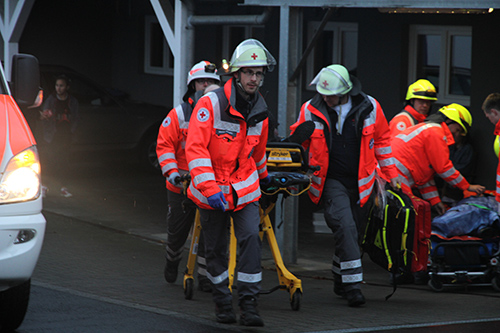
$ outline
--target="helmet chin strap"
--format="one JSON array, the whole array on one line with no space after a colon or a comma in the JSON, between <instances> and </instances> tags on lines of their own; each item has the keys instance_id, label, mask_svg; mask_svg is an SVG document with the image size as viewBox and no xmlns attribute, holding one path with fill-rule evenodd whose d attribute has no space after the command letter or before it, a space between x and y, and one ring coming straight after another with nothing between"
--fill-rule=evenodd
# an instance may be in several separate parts
<instances>
[{"instance_id":1,"label":"helmet chin strap","mask_svg":"<svg viewBox=\"0 0 500 333\"><path fill-rule=\"evenodd\" d=\"M348 99L348 95L347 94L345 95L341 95L343 96L339 97L338 102L334 107L339 106L346 103ZM347 100L346 98L347 96Z\"/></svg>"}]
</instances>

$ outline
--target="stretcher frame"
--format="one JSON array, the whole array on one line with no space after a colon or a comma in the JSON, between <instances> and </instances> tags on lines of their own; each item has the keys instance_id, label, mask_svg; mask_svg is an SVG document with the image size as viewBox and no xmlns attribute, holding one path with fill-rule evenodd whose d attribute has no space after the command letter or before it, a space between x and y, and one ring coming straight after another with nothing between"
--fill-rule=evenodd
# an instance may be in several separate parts
<instances>
[{"instance_id":1,"label":"stretcher frame","mask_svg":"<svg viewBox=\"0 0 500 333\"><path fill-rule=\"evenodd\" d=\"M267 164L272 183L278 184L273 192L268 192L262 191L263 194L271 196L271 203L264 209L259 205L260 219L260 229L259 234L262 241L265 235L272 253L279 281L279 285L269 290L263 290L259 294L268 294L278 290L285 290L289 292L289 299L292 310L297 311L300 309L301 300L303 292L302 285L302 281L294 275L286 268L281 255L269 214L274 208L278 194L289 195L293 195L289 188L297 184L293 182L302 175L301 184L307 183L307 187L295 195L300 195L309 189L310 185L310 174L306 174L305 169L310 170L304 160L305 155L301 146L297 144L287 143L274 143L269 145L266 149L268 160ZM194 272L201 228L199 212L197 209L193 229L193 233L186 267L184 275L183 284L185 299L189 300L193 298L194 290ZM234 233L233 219L231 219L230 230L228 268L229 288L232 293L235 274L237 251L237 240ZM273 155L278 156L278 160L273 160ZM273 175L280 178L275 181L273 179ZM271 170L276 170L280 172L275 173ZM289 179L286 176L294 176Z\"/></svg>"}]
</instances>

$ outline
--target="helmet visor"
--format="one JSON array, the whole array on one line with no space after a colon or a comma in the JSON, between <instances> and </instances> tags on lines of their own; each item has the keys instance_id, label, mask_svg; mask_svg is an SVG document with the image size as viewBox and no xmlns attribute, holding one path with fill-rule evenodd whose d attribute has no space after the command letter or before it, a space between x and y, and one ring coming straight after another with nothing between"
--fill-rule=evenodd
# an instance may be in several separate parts
<instances>
[{"instance_id":1,"label":"helmet visor","mask_svg":"<svg viewBox=\"0 0 500 333\"><path fill-rule=\"evenodd\" d=\"M341 74L334 70L330 68L323 68L316 76L309 85L316 85L316 89L320 94L329 96L332 95L345 95L351 90L353 86L351 80L342 76Z\"/></svg>"}]
</instances>

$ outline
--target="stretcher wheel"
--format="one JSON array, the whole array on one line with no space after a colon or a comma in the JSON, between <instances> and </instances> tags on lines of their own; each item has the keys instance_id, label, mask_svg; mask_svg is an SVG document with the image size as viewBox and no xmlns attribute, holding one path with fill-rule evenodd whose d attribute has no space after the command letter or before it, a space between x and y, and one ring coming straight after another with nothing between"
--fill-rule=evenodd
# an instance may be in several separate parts
<instances>
[{"instance_id":1,"label":"stretcher wheel","mask_svg":"<svg viewBox=\"0 0 500 333\"><path fill-rule=\"evenodd\" d=\"M495 290L500 292L500 274L498 274L494 277L493 277L492 281L492 285Z\"/></svg>"},{"instance_id":2,"label":"stretcher wheel","mask_svg":"<svg viewBox=\"0 0 500 333\"><path fill-rule=\"evenodd\" d=\"M190 300L191 300L193 296L194 286L194 279L192 278L188 278L185 280L184 291L185 299Z\"/></svg>"},{"instance_id":3,"label":"stretcher wheel","mask_svg":"<svg viewBox=\"0 0 500 333\"><path fill-rule=\"evenodd\" d=\"M292 310L297 311L300 309L300 305L301 301L302 293L300 290L296 290L294 294L292 295L290 303Z\"/></svg>"},{"instance_id":4,"label":"stretcher wheel","mask_svg":"<svg viewBox=\"0 0 500 333\"><path fill-rule=\"evenodd\" d=\"M434 276L432 276L430 280L428 282L429 287L434 291L439 292L443 291L443 284L438 277Z\"/></svg>"}]
</instances>

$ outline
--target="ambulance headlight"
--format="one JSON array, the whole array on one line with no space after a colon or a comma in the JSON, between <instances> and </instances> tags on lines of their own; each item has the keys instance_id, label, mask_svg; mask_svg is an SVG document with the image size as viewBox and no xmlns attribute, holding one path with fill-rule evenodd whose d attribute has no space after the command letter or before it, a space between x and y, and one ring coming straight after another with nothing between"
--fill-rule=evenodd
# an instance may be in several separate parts
<instances>
[{"instance_id":1,"label":"ambulance headlight","mask_svg":"<svg viewBox=\"0 0 500 333\"><path fill-rule=\"evenodd\" d=\"M0 182L0 204L27 201L35 199L39 196L40 190L40 166L39 159L36 147L31 147L14 156L8 163L4 173L2 174Z\"/></svg>"}]
</instances>

